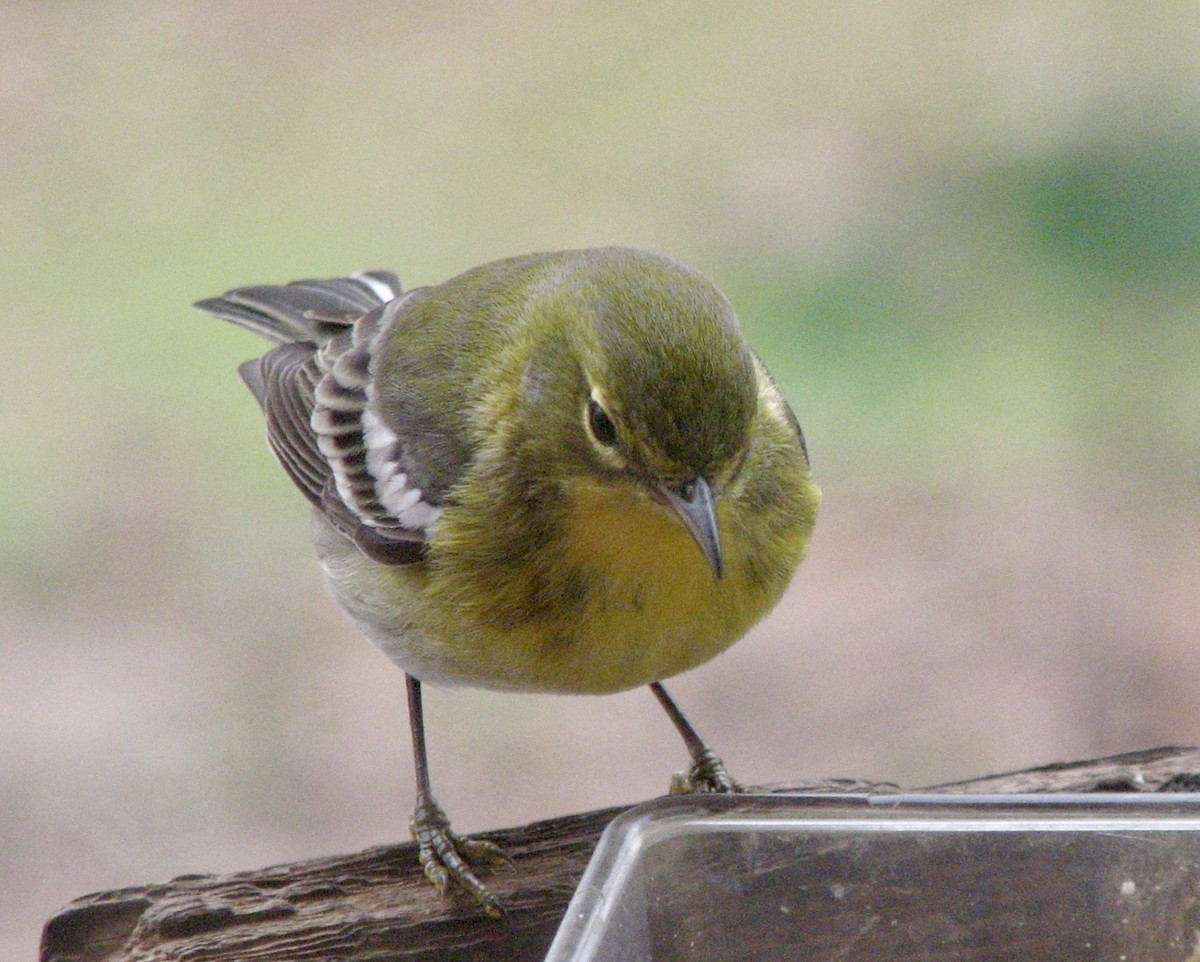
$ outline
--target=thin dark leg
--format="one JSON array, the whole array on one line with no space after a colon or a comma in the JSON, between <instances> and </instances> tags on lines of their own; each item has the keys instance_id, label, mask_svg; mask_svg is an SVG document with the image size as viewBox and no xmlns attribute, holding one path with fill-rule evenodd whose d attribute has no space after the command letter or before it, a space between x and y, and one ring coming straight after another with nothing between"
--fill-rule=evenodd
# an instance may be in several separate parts
<instances>
[{"instance_id":1,"label":"thin dark leg","mask_svg":"<svg viewBox=\"0 0 1200 962\"><path fill-rule=\"evenodd\" d=\"M406 674L408 702L417 788L415 809L411 825L413 834L419 845L419 858L426 876L444 896L453 882L459 884L477 900L489 916L499 919L504 913L503 907L493 894L472 872L466 860L506 861L499 848L490 842L459 836L451 830L449 820L432 795L426 750L421 687L420 680Z\"/></svg>"},{"instance_id":2,"label":"thin dark leg","mask_svg":"<svg viewBox=\"0 0 1200 962\"><path fill-rule=\"evenodd\" d=\"M412 676L405 674L406 681L409 717L413 748L418 805L432 797L428 767L422 700L421 682Z\"/></svg>"},{"instance_id":3,"label":"thin dark leg","mask_svg":"<svg viewBox=\"0 0 1200 962\"><path fill-rule=\"evenodd\" d=\"M693 763L685 778L673 780L672 793L705 792L733 793L741 790L741 786L728 774L722 761L703 740L667 692L661 683L655 682L649 686L681 736Z\"/></svg>"}]
</instances>

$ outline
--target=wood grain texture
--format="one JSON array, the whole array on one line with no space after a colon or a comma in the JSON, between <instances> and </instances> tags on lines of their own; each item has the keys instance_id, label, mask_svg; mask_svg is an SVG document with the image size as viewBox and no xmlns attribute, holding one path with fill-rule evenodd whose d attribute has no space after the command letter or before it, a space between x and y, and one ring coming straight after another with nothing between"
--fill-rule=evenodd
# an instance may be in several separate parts
<instances>
[{"instance_id":1,"label":"wood grain texture","mask_svg":"<svg viewBox=\"0 0 1200 962\"><path fill-rule=\"evenodd\" d=\"M87 895L68 904L45 924L41 950L41 962L234 962L428 960L542 960L602 830L624 808L614 808L553 819L482 835L502 846L513 864L481 871L482 877L508 907L508 918L496 923L482 918L472 900L459 892L440 898L419 872L414 843L377 847L357 853L221 875L188 875L166 882ZM938 792L995 793L1195 791L1200 784L1200 748L1167 747L1092 760L1058 764L924 789ZM820 782L769 786L758 790L776 792L895 792L897 787L849 780L828 780Z\"/></svg>"}]
</instances>

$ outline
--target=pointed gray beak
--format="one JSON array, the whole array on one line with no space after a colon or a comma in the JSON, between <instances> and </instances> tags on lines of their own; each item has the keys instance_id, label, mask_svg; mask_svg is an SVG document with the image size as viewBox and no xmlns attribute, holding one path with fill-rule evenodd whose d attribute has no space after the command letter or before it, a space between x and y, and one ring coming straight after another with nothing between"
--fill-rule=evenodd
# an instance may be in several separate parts
<instances>
[{"instance_id":1,"label":"pointed gray beak","mask_svg":"<svg viewBox=\"0 0 1200 962\"><path fill-rule=\"evenodd\" d=\"M714 494L704 477L698 477L678 488L672 489L665 486L658 487L659 492L693 538L711 567L717 580L723 577L723 560Z\"/></svg>"}]
</instances>

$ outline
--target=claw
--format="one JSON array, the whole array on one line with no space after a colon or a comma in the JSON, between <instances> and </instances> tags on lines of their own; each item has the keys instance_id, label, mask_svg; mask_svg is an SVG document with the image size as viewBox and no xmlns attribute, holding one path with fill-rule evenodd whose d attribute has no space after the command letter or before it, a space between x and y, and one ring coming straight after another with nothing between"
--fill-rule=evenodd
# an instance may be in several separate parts
<instances>
[{"instance_id":1,"label":"claw","mask_svg":"<svg viewBox=\"0 0 1200 962\"><path fill-rule=\"evenodd\" d=\"M496 865L509 862L497 845L489 841L461 836L451 830L448 817L435 801L428 799L418 803L411 822L412 833L419 845L419 859L426 877L444 897L455 882L475 898L489 918L499 919L505 915L504 907L494 895L477 877L468 865L468 861L486 861Z\"/></svg>"},{"instance_id":2,"label":"claw","mask_svg":"<svg viewBox=\"0 0 1200 962\"><path fill-rule=\"evenodd\" d=\"M720 758L706 748L699 752L691 768L686 772L677 772L672 777L670 791L671 795L710 793L732 794L744 791L743 786L730 776Z\"/></svg>"},{"instance_id":3,"label":"claw","mask_svg":"<svg viewBox=\"0 0 1200 962\"><path fill-rule=\"evenodd\" d=\"M455 835L455 841L460 853L470 862L481 862L485 861L493 865L502 865L511 864L511 861L496 844L487 840Z\"/></svg>"}]
</instances>

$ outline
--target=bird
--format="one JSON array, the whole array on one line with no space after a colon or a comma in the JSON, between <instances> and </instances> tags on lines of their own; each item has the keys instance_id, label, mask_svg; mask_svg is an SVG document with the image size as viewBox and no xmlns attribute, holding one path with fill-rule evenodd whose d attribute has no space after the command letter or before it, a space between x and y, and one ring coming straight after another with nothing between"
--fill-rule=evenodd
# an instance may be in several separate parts
<instances>
[{"instance_id":1,"label":"bird","mask_svg":"<svg viewBox=\"0 0 1200 962\"><path fill-rule=\"evenodd\" d=\"M692 765L674 789L731 792L740 788L661 683L720 654L774 607L808 550L822 494L811 476L805 437L777 383L747 341L728 298L702 274L664 255L622 246L521 254L467 270L442 283L405 290L394 273L378 269L330 279L244 287L195 303L197 309L266 337L277 345L237 370L265 414L267 441L290 479L310 503L312 536L328 587L355 624L405 673L417 795L411 825L425 875L444 896L455 884L470 893L488 916L500 917L505 907L477 875L477 865L506 860L494 843L458 834L433 794L425 742L422 683L509 691L603 695L648 685L683 738Z\"/></svg>"}]
</instances>

